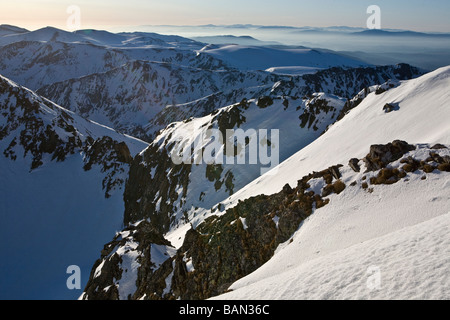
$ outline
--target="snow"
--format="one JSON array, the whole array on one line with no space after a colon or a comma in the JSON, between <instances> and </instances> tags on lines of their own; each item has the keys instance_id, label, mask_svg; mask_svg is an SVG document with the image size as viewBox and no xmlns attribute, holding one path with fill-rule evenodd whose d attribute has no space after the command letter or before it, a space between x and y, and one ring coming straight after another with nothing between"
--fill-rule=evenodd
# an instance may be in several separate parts
<instances>
[{"instance_id":1,"label":"snow","mask_svg":"<svg viewBox=\"0 0 450 320\"><path fill-rule=\"evenodd\" d=\"M448 265L450 261L450 237L448 236L450 227L450 212L419 224L402 229L384 236L361 243L348 248L304 263L300 265L290 265L289 270L282 272L278 271L257 282L241 287L237 283L232 287L234 291L218 297L218 299L252 300L299 299L385 299L392 300L415 299L448 299L450 294L450 282L448 274Z\"/></svg>"},{"instance_id":2,"label":"snow","mask_svg":"<svg viewBox=\"0 0 450 320\"><path fill-rule=\"evenodd\" d=\"M369 145L387 143L397 139L405 140L410 143L437 143L450 144L449 122L450 116L450 66L442 68L416 79L404 81L399 86L379 95L372 93L367 96L359 106L352 110L340 121L331 126L327 132L279 165L274 170L256 179L223 202L225 209L235 205L239 199L244 199L261 194L272 194L280 191L287 182L294 187L300 178L313 171L318 171L335 164L347 164L350 158L362 158L368 153ZM398 103L399 110L388 113L383 112L383 106L387 103Z\"/></svg>"},{"instance_id":3,"label":"snow","mask_svg":"<svg viewBox=\"0 0 450 320\"><path fill-rule=\"evenodd\" d=\"M183 244L184 239L187 231L192 228L190 224L185 224L177 228L174 228L165 235L165 237L176 249L180 248Z\"/></svg>"},{"instance_id":4,"label":"snow","mask_svg":"<svg viewBox=\"0 0 450 320\"><path fill-rule=\"evenodd\" d=\"M15 33L10 30L4 31L0 30L0 46L10 44L15 42L22 41L61 42L79 44L89 43L113 48L128 47L146 47L150 46L157 47L176 47L187 48L191 47L200 49L204 44L178 36L166 35L162 35L154 33L139 32L129 33L113 33L101 30L79 30L72 32L66 31L52 27L46 27L32 31L12 27L17 29Z\"/></svg>"},{"instance_id":5,"label":"snow","mask_svg":"<svg viewBox=\"0 0 450 320\"><path fill-rule=\"evenodd\" d=\"M329 204L315 211L309 218L305 220L290 241L280 246L271 260L251 274L237 281L229 288L234 290L217 298L224 299L445 299L450 297L449 256L450 197L448 192L450 184L450 175L446 172L435 172L425 175L426 179L422 180L423 173L409 173L405 179L392 185L373 186L373 192L363 191L359 185L352 187L349 183L362 180L363 172L355 173L346 165L352 157L361 158L366 155L371 144L391 142L397 138L418 144L418 149L409 153L420 159L426 157L430 146L435 143L450 144L450 133L448 123L450 116L450 67L439 69L420 78L402 82L400 86L379 95L371 94L342 120L331 127L325 134L281 164L274 175L266 174L232 196L226 207L232 206L235 199L244 199L261 193L270 194L279 191L287 181L293 186L303 175L340 163L345 165L341 170L347 187L340 195L331 195ZM399 110L384 114L382 107L389 102L399 103ZM311 189L318 190L321 185L312 181ZM437 152L443 155L449 154L449 149ZM391 165L399 166L399 160Z\"/></svg>"},{"instance_id":6,"label":"snow","mask_svg":"<svg viewBox=\"0 0 450 320\"><path fill-rule=\"evenodd\" d=\"M448 273L450 234L450 196L447 189L450 184L450 174L446 172L426 174L427 180L421 180L423 174L411 173L403 180L391 185L375 185L372 192L365 191L359 186L348 186L341 194L330 196L330 203L314 212L301 226L291 239L280 246L271 260L253 273L237 281L230 287L233 291L217 298L224 299L441 299L450 297L450 280ZM380 287L375 290L366 284L373 279L368 273L371 268L380 271L381 279ZM347 167L343 172L343 181L361 181L362 173L355 173ZM420 149L412 154L421 153Z\"/></svg>"},{"instance_id":7,"label":"snow","mask_svg":"<svg viewBox=\"0 0 450 320\"><path fill-rule=\"evenodd\" d=\"M238 219L240 219L243 226L244 230L247 230L248 228L246 221L246 218L239 217L241 218Z\"/></svg>"},{"instance_id":8,"label":"snow","mask_svg":"<svg viewBox=\"0 0 450 320\"><path fill-rule=\"evenodd\" d=\"M150 254L152 263L155 265L155 270L159 268L167 259L171 257L176 253L176 249L168 246L162 245L151 244Z\"/></svg>"},{"instance_id":9,"label":"snow","mask_svg":"<svg viewBox=\"0 0 450 320\"><path fill-rule=\"evenodd\" d=\"M140 264L137 259L139 256L139 252L137 249L138 243L131 241L127 241L127 243L119 248L115 253L121 257L121 262L120 267L122 271L120 280L117 280L115 284L116 284L119 294L119 300L127 300L130 295L133 295L137 288L136 286L137 276L138 271Z\"/></svg>"},{"instance_id":10,"label":"snow","mask_svg":"<svg viewBox=\"0 0 450 320\"><path fill-rule=\"evenodd\" d=\"M77 299L81 290L69 290L66 286L66 281L69 276L65 271L69 265L78 265L81 269L81 283L83 289L87 282L93 265L98 258L104 244L110 241L116 230L121 229L124 209L122 194L116 193L106 200L101 185L103 174L94 167L88 172L84 172L82 158L75 154L62 162L55 162L29 173L29 163L19 158L14 162L0 155L1 178L0 189L0 218L3 226L0 238L3 257L0 261L0 280L2 287L0 298L17 299Z\"/></svg>"},{"instance_id":11,"label":"snow","mask_svg":"<svg viewBox=\"0 0 450 320\"><path fill-rule=\"evenodd\" d=\"M296 75L313 74L320 70L324 69L322 68L315 67L297 66L286 66L282 67L272 67L265 70L265 71L270 72L275 74L286 75Z\"/></svg>"},{"instance_id":12,"label":"snow","mask_svg":"<svg viewBox=\"0 0 450 320\"><path fill-rule=\"evenodd\" d=\"M312 49L290 49L240 45L233 44L227 45L209 47L207 46L198 51L199 54L207 54L226 62L228 65L241 70L267 70L278 71L297 74L306 70L311 71L304 67L308 67L317 69L338 66L346 66L350 67L367 66L366 63L342 56L336 53L325 52ZM285 69L279 69L279 67L290 67ZM303 69L297 67L302 67Z\"/></svg>"},{"instance_id":13,"label":"snow","mask_svg":"<svg viewBox=\"0 0 450 320\"><path fill-rule=\"evenodd\" d=\"M195 271L195 269L193 265L192 258L187 258L185 254L183 257L183 261L185 262L187 272L191 272Z\"/></svg>"},{"instance_id":14,"label":"snow","mask_svg":"<svg viewBox=\"0 0 450 320\"><path fill-rule=\"evenodd\" d=\"M166 287L165 288L162 295L168 294L170 291L172 280L175 270L175 259L172 263L172 271L167 277L165 280Z\"/></svg>"}]
</instances>

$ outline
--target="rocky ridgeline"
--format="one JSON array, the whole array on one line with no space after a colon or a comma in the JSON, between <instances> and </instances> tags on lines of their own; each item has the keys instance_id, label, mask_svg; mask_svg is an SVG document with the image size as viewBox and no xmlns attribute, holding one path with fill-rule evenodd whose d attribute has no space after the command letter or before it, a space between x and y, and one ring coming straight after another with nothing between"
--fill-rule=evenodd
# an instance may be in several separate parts
<instances>
[{"instance_id":1,"label":"rocky ridgeline","mask_svg":"<svg viewBox=\"0 0 450 320\"><path fill-rule=\"evenodd\" d=\"M431 147L421 145L415 146L399 140L383 145L373 145L364 159L350 159L348 166L336 165L318 172L314 172L300 179L294 188L287 184L280 192L272 195L261 195L240 201L236 206L228 209L222 215L212 215L194 229L192 228L187 232L182 246L176 250L163 238L161 230L156 229L146 220L131 225L117 235L115 239L106 245L99 260L94 264L89 281L83 294L83 299L189 299L205 299L226 292L232 283L257 269L272 257L278 245L289 240L304 220L316 210L328 205L333 205L331 195L337 196L347 188L359 188L372 193L373 188L408 180L410 174L421 175L424 180L427 174L438 174L442 172L450 172L450 153L447 146L437 144ZM152 245L158 245L166 255L163 261L157 264L153 263L156 258L152 256ZM125 263L131 255L135 263L134 277L129 277L131 271L124 266L130 263ZM131 287L121 282L123 278L132 283L133 290L123 293L124 287ZM350 176L356 176L355 180L347 186L344 182ZM424 153L429 153L425 159L420 159Z\"/></svg>"},{"instance_id":2,"label":"rocky ridgeline","mask_svg":"<svg viewBox=\"0 0 450 320\"><path fill-rule=\"evenodd\" d=\"M101 73L95 73L82 77L54 83L41 87L37 92L62 106L68 106L76 113L96 121L102 120L104 124L146 141L151 142L158 131L173 122L185 120L192 116L199 117L205 116L218 109L244 99L257 99L262 96L276 97L280 96L303 97L318 92L322 92L342 97L350 100L361 91L378 83L415 78L423 73L416 68L406 65L359 68L346 68L336 67L320 71L313 75L289 76L257 71L250 71L203 69L182 66L172 61L165 63L134 60ZM123 79L127 79L128 86L119 86ZM375 90L380 93L387 88L381 86ZM96 119L97 114L102 114L102 118Z\"/></svg>"},{"instance_id":3,"label":"rocky ridgeline","mask_svg":"<svg viewBox=\"0 0 450 320\"><path fill-rule=\"evenodd\" d=\"M323 92L336 95L344 98L351 99L363 90L378 84L390 81L395 83L396 80L406 80L418 77L424 74L424 72L413 66L406 64L399 64L394 66L391 65L385 66L351 68L335 67L319 71L313 74L307 74L286 80L283 79L272 88L272 94L280 96L284 95L300 97L317 92ZM379 93L388 88L387 86L380 86L375 89Z\"/></svg>"},{"instance_id":4,"label":"rocky ridgeline","mask_svg":"<svg viewBox=\"0 0 450 320\"><path fill-rule=\"evenodd\" d=\"M180 117L183 113L175 118L155 115L163 110L168 105L183 104L201 99L220 91L232 92L243 88L276 83L281 77L273 74L257 71L222 70L218 71L180 66L176 64L135 60L103 73L97 73L44 86L39 89L38 93L63 106L69 106L71 110L84 117L97 121L102 120L104 124L123 132L142 139L151 142L156 130L152 127L155 120L156 129L168 125L172 122L187 119ZM221 105L216 105L212 110L237 102L233 100ZM98 114L104 115L101 119L95 119Z\"/></svg>"},{"instance_id":5,"label":"rocky ridgeline","mask_svg":"<svg viewBox=\"0 0 450 320\"><path fill-rule=\"evenodd\" d=\"M273 120L273 128L283 124L283 131L298 132L299 139L292 139L284 145L285 149L298 150L313 140L303 141L303 135L311 139L318 137L325 128L334 122L345 102L341 99L330 99L326 94L315 94L303 99L295 99L288 97L274 97L264 96L250 100L244 99L240 102L214 111L207 117L195 120L189 119L170 125L160 133L152 144L132 161L124 195L125 206L124 225L147 219L157 228L166 232L184 220L189 221L198 211L211 209L207 204L212 203L216 204L230 196L238 189L260 175L260 170L250 170L248 165L236 166L229 164L183 163L174 165L171 155L174 150L177 139L193 140L193 135L197 138L210 129L217 129L226 140L228 129L255 129L248 124L254 123L255 118L266 118L265 125ZM246 137L246 141L234 143L234 154L248 147L251 138ZM246 176L247 181L236 182L235 178L240 175ZM205 181L204 186L198 185L198 181ZM280 114L279 118L273 116L275 112ZM180 134L184 129L187 134ZM271 144L270 138L266 144ZM224 153L229 152L224 147ZM283 121L283 117L290 119Z\"/></svg>"}]
</instances>

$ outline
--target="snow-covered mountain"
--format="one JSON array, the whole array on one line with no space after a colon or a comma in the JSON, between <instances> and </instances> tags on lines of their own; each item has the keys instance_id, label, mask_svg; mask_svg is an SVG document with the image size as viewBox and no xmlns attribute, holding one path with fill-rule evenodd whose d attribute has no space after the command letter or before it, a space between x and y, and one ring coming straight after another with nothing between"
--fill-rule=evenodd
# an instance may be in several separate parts
<instances>
[{"instance_id":1,"label":"snow-covered mountain","mask_svg":"<svg viewBox=\"0 0 450 320\"><path fill-rule=\"evenodd\" d=\"M3 75L34 90L36 90L45 85L73 78L77 78L89 74L103 72L124 64L129 61L127 56L117 51L112 50L108 50L103 47L91 44L80 44L57 42L20 41L0 47L0 69Z\"/></svg>"},{"instance_id":2,"label":"snow-covered mountain","mask_svg":"<svg viewBox=\"0 0 450 320\"><path fill-rule=\"evenodd\" d=\"M170 45L173 47L192 47L196 49L201 49L202 43L189 39L178 36L164 35L153 33L136 32L130 33L112 33L107 31L97 30L79 30L72 32L66 31L52 27L45 27L37 30L31 31L12 26L2 25L0 30L5 31L0 34L0 46L8 45L15 42L26 41L53 42L76 43L88 43L103 46L115 47L144 46L149 46L149 45L166 47Z\"/></svg>"},{"instance_id":3,"label":"snow-covered mountain","mask_svg":"<svg viewBox=\"0 0 450 320\"><path fill-rule=\"evenodd\" d=\"M137 139L120 134L111 129L85 119L45 99L5 78L0 77L0 192L0 210L3 229L0 238L2 251L5 255L0 264L1 298L38 299L77 298L76 293L69 291L65 285L67 267L74 264L80 265L85 283L90 268L103 244L120 228L123 215L123 188L133 156L145 148L147 144Z\"/></svg>"},{"instance_id":4,"label":"snow-covered mountain","mask_svg":"<svg viewBox=\"0 0 450 320\"><path fill-rule=\"evenodd\" d=\"M448 225L450 162L449 102L450 66L411 80L400 82L397 87L388 85L373 87L360 95L361 102L319 137L266 174L243 187L211 210L201 209L185 216L186 224L178 226L156 215L145 215L156 210L151 208L156 190L149 188L133 201L127 196L159 179L162 172L181 179L164 184L175 187L159 204L160 208L170 199L189 199L185 186L201 180L194 173L185 174L186 166L157 169L147 156L159 146L152 145L136 159L132 166L139 169L129 177L125 197L130 219L125 229L106 245L101 257L93 267L90 279L82 298L124 298L143 299L166 298L203 299L222 293L228 289L235 290L219 298L364 298L427 298L446 297L449 293L445 278L448 253ZM373 294L368 293L364 275L373 266L378 266L383 278L380 290ZM181 124L163 141L169 141L191 123L206 121L201 117ZM434 245L423 264L415 248L427 248L426 244ZM173 226L163 237L153 225ZM218 172L214 168L210 171L213 182ZM146 167L151 168L152 176L146 178ZM277 105L264 105L263 112ZM149 208L139 215L139 206ZM396 278L398 272L404 272L404 276ZM384 255L393 259L381 260Z\"/></svg>"},{"instance_id":5,"label":"snow-covered mountain","mask_svg":"<svg viewBox=\"0 0 450 320\"><path fill-rule=\"evenodd\" d=\"M37 90L43 86L66 80L73 79L118 68L135 60L157 61L182 66L204 69L225 69L223 62L206 55L199 56L193 50L170 48L172 47L154 48L137 47L123 48L114 48L88 43L69 43L57 41L28 41L23 40L0 47L0 66L2 73L15 81L23 83L33 90Z\"/></svg>"},{"instance_id":6,"label":"snow-covered mountain","mask_svg":"<svg viewBox=\"0 0 450 320\"><path fill-rule=\"evenodd\" d=\"M211 55L223 61L228 65L241 70L265 70L270 68L298 66L320 68L328 68L336 66L354 67L367 66L367 63L343 56L338 54L315 49L303 48L299 49L295 48L251 46L246 45L230 44L231 45L211 46L207 46L199 51L199 54L206 54Z\"/></svg>"},{"instance_id":7,"label":"snow-covered mountain","mask_svg":"<svg viewBox=\"0 0 450 320\"><path fill-rule=\"evenodd\" d=\"M117 33L95 30L68 32L49 27L34 31L1 24L0 29L0 209L2 224L0 247L6 258L0 261L1 298L63 299L203 299L215 297L237 299L347 298L449 298L447 276L450 148L449 111L450 66L429 73L406 64L382 66L369 65L329 50L263 45L208 44L181 37L142 32ZM68 266L81 266L82 290L67 290Z\"/></svg>"},{"instance_id":8,"label":"snow-covered mountain","mask_svg":"<svg viewBox=\"0 0 450 320\"><path fill-rule=\"evenodd\" d=\"M103 73L98 73L45 86L38 90L40 94L61 105L71 106L73 111L85 117L104 124L131 135L136 136L150 142L157 131L175 121L181 121L191 117L199 117L204 116L221 107L239 102L243 99L256 99L263 95L301 97L318 92L333 94L350 99L362 89L371 85L385 82L389 79L402 80L416 77L423 72L408 65L356 68L347 68L337 67L321 71L313 75L292 76L280 75L258 71L218 71L179 66L171 63L161 63L141 61L133 61L122 66Z\"/></svg>"},{"instance_id":9,"label":"snow-covered mountain","mask_svg":"<svg viewBox=\"0 0 450 320\"><path fill-rule=\"evenodd\" d=\"M1 24L0 27L0 36L4 36L14 34L18 34L28 32L26 29L10 25L5 24Z\"/></svg>"},{"instance_id":10,"label":"snow-covered mountain","mask_svg":"<svg viewBox=\"0 0 450 320\"><path fill-rule=\"evenodd\" d=\"M267 84L271 86L281 78L265 72L215 71L179 66L168 63L141 61L135 60L122 66L103 73L97 73L82 77L52 84L37 90L40 94L62 105L70 105L76 113L135 136L140 136L144 138L154 133L154 129L149 128L144 132L144 128L166 105L175 105L197 100L221 91L231 92L242 88L255 87ZM170 124L164 122L164 126Z\"/></svg>"},{"instance_id":11,"label":"snow-covered mountain","mask_svg":"<svg viewBox=\"0 0 450 320\"><path fill-rule=\"evenodd\" d=\"M0 70L3 75L23 85L87 118L147 141L151 142L156 132L174 121L180 121L192 116L204 116L218 108L238 102L244 99L255 99L263 95L269 95L268 90L271 86L275 95L299 96L320 92L328 93L350 98L362 89L376 83L382 83L388 79L408 79L419 75L423 72L410 66L398 67L369 67L365 64L330 51L304 48L227 45L207 45L181 37L139 32L131 33L113 33L95 30L84 30L69 32L49 27L30 32L10 27L5 28L10 32L0 37ZM316 70L323 70L316 75L310 75ZM295 76L289 75L291 69Z\"/></svg>"}]
</instances>

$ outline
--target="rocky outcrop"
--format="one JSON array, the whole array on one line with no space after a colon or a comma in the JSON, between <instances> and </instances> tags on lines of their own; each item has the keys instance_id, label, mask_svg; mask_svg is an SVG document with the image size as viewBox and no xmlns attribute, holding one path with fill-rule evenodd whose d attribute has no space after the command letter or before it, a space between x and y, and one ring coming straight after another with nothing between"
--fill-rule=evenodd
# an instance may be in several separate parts
<instances>
[{"instance_id":1,"label":"rocky outcrop","mask_svg":"<svg viewBox=\"0 0 450 320\"><path fill-rule=\"evenodd\" d=\"M321 121L316 117L323 113L328 114L329 112L333 114L331 118L336 118L337 109L334 107L329 105L329 101L325 99L321 99L321 97L317 95L312 95L305 108L303 114L299 116L300 122L301 120L300 127L303 128L308 127L308 129L311 128L315 131L319 130L317 124Z\"/></svg>"},{"instance_id":2,"label":"rocky outcrop","mask_svg":"<svg viewBox=\"0 0 450 320\"><path fill-rule=\"evenodd\" d=\"M257 269L272 257L278 245L289 240L304 220L316 210L331 204L330 196L337 196L346 189L358 187L371 193L376 185L388 185L403 180L407 181L409 172L413 170L417 173L423 172L423 176L441 171L449 171L449 152L440 153L435 150L446 150L447 146L441 145L429 149L429 157L424 160L416 159L413 154L416 147L399 139L384 145L372 145L368 154L363 160L363 165L367 165L365 175L347 185L343 176L342 165L335 165L321 171L312 173L300 179L295 187L286 184L281 191L272 195L261 195L240 201L237 205L228 209L219 216L211 215L200 224L186 232L183 244L176 250L167 250L172 247L162 236L163 231L159 230L151 223L145 220L129 226L107 245L95 265L83 297L87 299L115 299L119 297L120 283L124 254L132 255L139 266L132 281L136 288L127 298L134 299L204 299L226 292L232 283ZM152 245L162 246L167 254L165 259L156 268L150 256ZM358 164L361 160L353 158L349 162L349 167L360 168ZM360 171L354 169L349 172Z\"/></svg>"},{"instance_id":3,"label":"rocky outcrop","mask_svg":"<svg viewBox=\"0 0 450 320\"><path fill-rule=\"evenodd\" d=\"M157 292L162 293L165 287L165 279L172 271L172 266L170 261L166 261L170 258L170 252L175 252L169 242L162 237L160 233L152 227L150 223L143 221L141 223L127 227L116 235L112 241L105 245L101 253L101 257L94 265L90 277L83 294L82 299L108 300L127 299L135 299L144 296L148 293L147 299L158 298L155 294ZM139 265L139 270L131 270L132 266L126 263L127 255L130 251L137 254L132 257L136 259L135 263ZM125 288L123 278L132 276L132 281L136 281L135 286L131 285L136 289L132 292ZM166 262L158 255L165 255ZM158 250L152 249L152 246L157 246Z\"/></svg>"},{"instance_id":4,"label":"rocky outcrop","mask_svg":"<svg viewBox=\"0 0 450 320\"><path fill-rule=\"evenodd\" d=\"M404 141L396 140L391 143L384 145L371 145L369 153L363 160L365 164L368 171L373 171L378 170L384 168L387 164L391 162L399 159L406 153L415 149L415 146L409 144Z\"/></svg>"},{"instance_id":5,"label":"rocky outcrop","mask_svg":"<svg viewBox=\"0 0 450 320\"><path fill-rule=\"evenodd\" d=\"M105 197L109 198L113 190L123 187L132 157L126 143L117 141L109 136L98 137L87 132L80 132L78 125L82 126L83 130L88 126L97 126L56 105L51 102L36 95L27 89L16 85L5 78L0 77L0 94L2 98L0 105L0 116L5 119L0 126L0 140L3 144L2 152L4 156L14 161L21 157L26 158L30 163L30 172L44 165L46 161L65 161L68 157L78 154L83 154L84 170L89 171L95 166L99 166L104 176L102 183L102 187L105 192ZM110 134L115 132L109 129Z\"/></svg>"}]
</instances>

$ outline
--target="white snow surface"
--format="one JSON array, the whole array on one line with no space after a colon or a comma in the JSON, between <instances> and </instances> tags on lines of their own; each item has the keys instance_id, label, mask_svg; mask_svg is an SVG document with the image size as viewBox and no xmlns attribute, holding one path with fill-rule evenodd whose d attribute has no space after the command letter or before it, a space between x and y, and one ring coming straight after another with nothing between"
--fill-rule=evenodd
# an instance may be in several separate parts
<instances>
[{"instance_id":1,"label":"white snow surface","mask_svg":"<svg viewBox=\"0 0 450 320\"><path fill-rule=\"evenodd\" d=\"M341 120L336 123L324 134L275 168L238 191L222 203L228 208L234 206L239 199L244 199L261 194L272 194L280 191L286 183L296 186L298 180L310 172L321 170L335 164L347 164L350 158L363 158L367 153L371 144L384 144L397 139L405 140L409 143L437 143L450 144L450 90L450 66L437 70L415 79L404 81L397 87L378 95L374 93L369 94L363 102L350 112ZM400 108L387 114L383 110L383 106L387 103L395 104Z\"/></svg>"},{"instance_id":2,"label":"white snow surface","mask_svg":"<svg viewBox=\"0 0 450 320\"><path fill-rule=\"evenodd\" d=\"M233 291L217 298L224 299L448 299L450 295L449 263L450 259L450 197L448 192L450 185L450 173L435 173L427 174L427 180L420 180L421 175L412 173L407 182L401 181L393 185L375 186L372 193L366 192L358 187L349 187L339 195L333 195L328 205L315 211L302 225L292 238L277 251L273 258L255 272L235 282L231 287Z\"/></svg>"},{"instance_id":3,"label":"white snow surface","mask_svg":"<svg viewBox=\"0 0 450 320\"><path fill-rule=\"evenodd\" d=\"M315 211L309 218L305 220L290 240L280 245L272 259L251 274L237 281L229 288L233 291L215 298L224 299L450 299L449 251L450 203L450 173L435 171L429 174L409 173L405 179L392 185L375 185L372 192L363 191L359 185L352 187L348 185L354 181L361 183L364 169L355 174L348 166L344 166L342 179L348 186L340 195L331 195L329 204ZM325 134L281 164L275 174L263 176L234 195L225 206L230 207L235 199L242 199L262 193L269 194L279 191L287 181L294 187L298 179L310 172L340 163L346 165L351 157L363 158L367 153L371 144L392 142L395 138L418 144L418 149L409 153L420 159L425 157L431 145L437 142L450 145L450 93L450 67L444 67L415 80L405 81L399 86L380 95L371 94L342 120L330 128ZM382 109L386 102L398 105L398 110L386 114ZM449 149L439 150L441 155L449 155ZM312 182L312 189L320 188L319 183ZM392 164L395 168L400 165L398 161Z\"/></svg>"},{"instance_id":4,"label":"white snow surface","mask_svg":"<svg viewBox=\"0 0 450 320\"><path fill-rule=\"evenodd\" d=\"M305 67L324 68L336 66L343 66L352 67L367 66L367 63L346 57L335 53L325 52L313 49L304 48L296 49L275 48L230 44L232 45L214 46L207 46L197 52L200 54L208 54L225 62L229 65L242 70L264 70L272 68L275 70L279 67L291 67L287 69L288 73L294 71L299 71L300 69L293 69L292 67Z\"/></svg>"},{"instance_id":5,"label":"white snow surface","mask_svg":"<svg viewBox=\"0 0 450 320\"><path fill-rule=\"evenodd\" d=\"M78 149L74 154L68 154L64 161L51 160L51 155L43 153L43 166L30 171L31 160L30 155L23 156L23 148L16 145L17 159L13 161L0 154L0 217L2 228L0 235L1 249L3 256L0 260L0 280L1 286L0 299L75 299L80 295L80 290L69 290L65 282L70 275L65 272L70 265L79 265L81 272L81 289L85 286L94 263L103 247L122 226L124 208L123 199L123 189L112 193L110 198L106 199L102 184L105 174L100 166L94 165L90 171L84 171L83 153ZM121 134L109 128L87 120L42 98L9 80L0 76L0 80L4 81L6 89L24 91L24 98L39 104L39 110L33 115L45 125L51 126L63 140L67 138L68 133L53 121L63 112L70 115L73 119L67 122L74 126L81 139L85 139L89 136L95 139L107 136L127 144L133 156L148 145L144 142ZM0 150L5 150L12 139L19 136L24 127L20 126L0 141ZM0 96L1 107L15 107L16 101L6 99L6 93ZM0 117L0 124L7 124L8 118L3 113ZM22 112L17 108L16 113Z\"/></svg>"}]
</instances>

